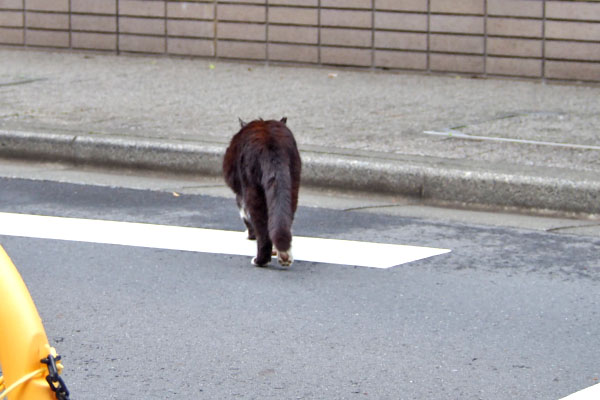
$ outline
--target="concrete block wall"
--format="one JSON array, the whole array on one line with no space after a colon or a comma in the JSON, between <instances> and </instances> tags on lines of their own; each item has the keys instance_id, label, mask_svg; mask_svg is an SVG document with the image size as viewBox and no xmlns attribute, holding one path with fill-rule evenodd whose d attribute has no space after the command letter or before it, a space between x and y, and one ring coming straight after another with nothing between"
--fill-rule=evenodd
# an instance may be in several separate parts
<instances>
[{"instance_id":1,"label":"concrete block wall","mask_svg":"<svg viewBox=\"0 0 600 400\"><path fill-rule=\"evenodd\" d=\"M163 54L285 63L356 67L360 68L458 73L480 76L507 76L540 79L600 82L600 1L546 0L188 0L0 0L0 45L130 53Z\"/></svg>"}]
</instances>

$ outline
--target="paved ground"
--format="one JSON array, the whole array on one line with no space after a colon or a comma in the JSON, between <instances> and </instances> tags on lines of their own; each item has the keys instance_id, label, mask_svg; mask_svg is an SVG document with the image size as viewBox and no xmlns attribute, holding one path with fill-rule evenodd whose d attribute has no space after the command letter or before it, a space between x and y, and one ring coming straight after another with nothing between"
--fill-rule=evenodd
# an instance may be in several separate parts
<instances>
[{"instance_id":1,"label":"paved ground","mask_svg":"<svg viewBox=\"0 0 600 400\"><path fill-rule=\"evenodd\" d=\"M249 257L34 238L43 224L19 224L20 237L11 236L9 223L0 224L0 240L17 265L35 301L51 343L64 358L64 378L75 399L233 399L355 399L555 399L598 383L598 318L600 267L598 238L494 227L300 206L294 225L295 235L450 248L452 252L384 270L297 260L290 269L252 267ZM233 199L165 190L143 190L20 179L0 178L0 211L7 212L243 231ZM598 386L592 386L590 395L579 400L597 399ZM177 188L182 182L151 182ZM102 174L95 172L89 182L97 181ZM111 222L103 232L116 232ZM56 231L64 233L59 222L54 221ZM88 235L70 237L78 241Z\"/></svg>"},{"instance_id":2,"label":"paved ground","mask_svg":"<svg viewBox=\"0 0 600 400\"><path fill-rule=\"evenodd\" d=\"M307 184L396 193L443 201L477 203L486 205L543 208L569 212L600 213L600 137L596 134L600 121L600 87L553 85L523 81L478 79L241 64L200 60L23 51L0 48L0 155L70 160L218 174L220 158L229 139L238 129L237 119L279 118L285 114L301 148L305 167L303 179ZM483 137L478 140L462 138L461 134Z\"/></svg>"}]
</instances>

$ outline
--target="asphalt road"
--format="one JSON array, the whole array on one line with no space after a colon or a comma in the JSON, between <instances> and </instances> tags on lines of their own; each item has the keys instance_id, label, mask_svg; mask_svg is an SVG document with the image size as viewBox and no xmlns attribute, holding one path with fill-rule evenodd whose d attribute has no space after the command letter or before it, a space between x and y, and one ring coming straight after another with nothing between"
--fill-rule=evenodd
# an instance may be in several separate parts
<instances>
[{"instance_id":1,"label":"asphalt road","mask_svg":"<svg viewBox=\"0 0 600 400\"><path fill-rule=\"evenodd\" d=\"M0 241L18 267L38 307L51 342L64 357L64 378L75 399L262 399L266 398L289 399L558 399L596 383L600 375L599 361L600 243L598 238L391 216L382 214L300 207L293 230L298 235L449 248L453 252L384 270L297 261L290 270L252 267L247 257L52 240L0 236ZM242 230L233 199L227 198L38 181L0 178L0 211L222 229Z\"/></svg>"}]
</instances>

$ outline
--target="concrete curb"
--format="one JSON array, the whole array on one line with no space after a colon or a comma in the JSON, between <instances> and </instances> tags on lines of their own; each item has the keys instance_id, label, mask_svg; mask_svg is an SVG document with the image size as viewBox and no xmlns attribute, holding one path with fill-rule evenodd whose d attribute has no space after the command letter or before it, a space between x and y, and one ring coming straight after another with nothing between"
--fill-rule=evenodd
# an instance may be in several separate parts
<instances>
[{"instance_id":1,"label":"concrete curb","mask_svg":"<svg viewBox=\"0 0 600 400\"><path fill-rule=\"evenodd\" d=\"M511 170L505 166L480 165L453 160L395 156L355 152L324 152L316 150L303 150L303 184L314 186L391 193L441 201L466 203L500 207L514 207L532 209L545 209L564 212L600 214L600 179L581 171L543 170L520 166ZM70 162L84 164L147 169L169 172L193 173L202 175L217 176L221 174L221 164L226 145L217 143L189 142L140 138L127 138L104 135L83 135L56 133L22 132L0 130L0 157L5 157Z\"/></svg>"},{"instance_id":2,"label":"concrete curb","mask_svg":"<svg viewBox=\"0 0 600 400\"><path fill-rule=\"evenodd\" d=\"M141 138L130 139L120 137L100 135L97 136L55 133L21 132L0 130L0 156L44 160L61 161L85 164L135 168L216 175L221 173L221 159L225 149L223 145L200 144Z\"/></svg>"}]
</instances>

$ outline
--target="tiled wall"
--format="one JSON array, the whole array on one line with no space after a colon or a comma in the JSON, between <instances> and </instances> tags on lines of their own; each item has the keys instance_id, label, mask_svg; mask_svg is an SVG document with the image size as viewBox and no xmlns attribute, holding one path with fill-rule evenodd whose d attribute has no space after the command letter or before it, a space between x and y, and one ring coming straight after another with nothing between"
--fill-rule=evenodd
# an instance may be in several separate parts
<instances>
[{"instance_id":1,"label":"tiled wall","mask_svg":"<svg viewBox=\"0 0 600 400\"><path fill-rule=\"evenodd\" d=\"M516 0L193 0L187 1L163 0L0 0L0 45L62 48L116 52L183 55L216 58L347 66L381 69L463 73L472 75L507 76L567 80L600 81L600 1Z\"/></svg>"}]
</instances>

